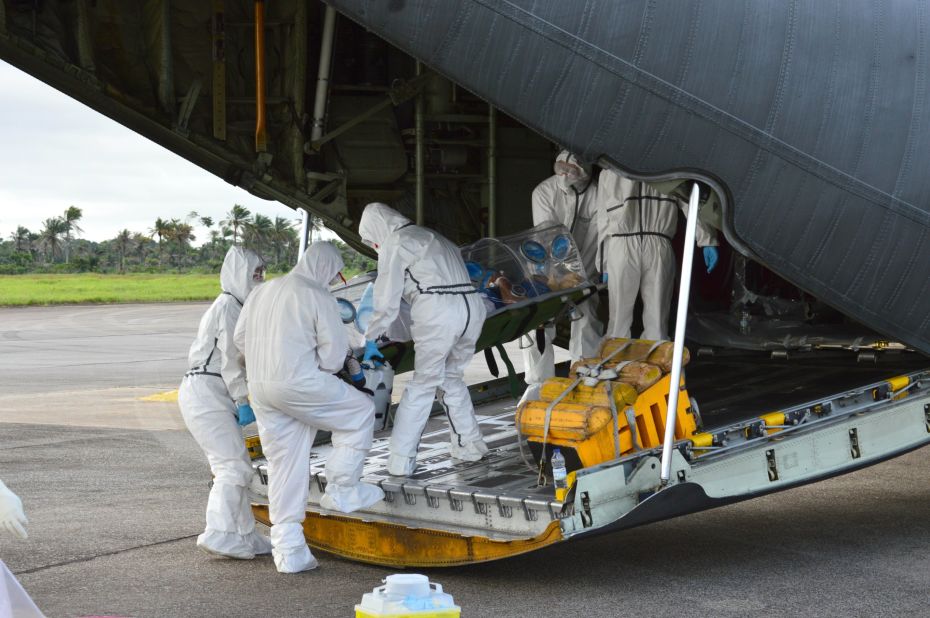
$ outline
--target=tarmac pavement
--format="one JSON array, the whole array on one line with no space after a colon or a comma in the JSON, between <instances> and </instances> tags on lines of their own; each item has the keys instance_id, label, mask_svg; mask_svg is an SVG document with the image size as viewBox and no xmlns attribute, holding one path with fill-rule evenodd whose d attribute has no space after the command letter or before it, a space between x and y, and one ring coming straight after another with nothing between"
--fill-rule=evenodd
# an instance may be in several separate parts
<instances>
[{"instance_id":1,"label":"tarmac pavement","mask_svg":"<svg viewBox=\"0 0 930 618\"><path fill-rule=\"evenodd\" d=\"M29 539L23 542L0 534L0 556L48 616L226 616L236 614L276 616L353 616L353 605L393 570L360 564L318 553L321 565L316 571L290 576L278 575L269 556L246 562L213 558L195 549L194 538L202 529L210 473L202 454L184 428L175 404L138 401L140 396L175 387L204 304L3 309L0 316L0 477L22 497L29 520ZM846 476L727 507L606 536L565 543L534 553L489 564L426 571L463 606L463 616L797 616L930 615L930 466L925 449Z\"/></svg>"}]
</instances>

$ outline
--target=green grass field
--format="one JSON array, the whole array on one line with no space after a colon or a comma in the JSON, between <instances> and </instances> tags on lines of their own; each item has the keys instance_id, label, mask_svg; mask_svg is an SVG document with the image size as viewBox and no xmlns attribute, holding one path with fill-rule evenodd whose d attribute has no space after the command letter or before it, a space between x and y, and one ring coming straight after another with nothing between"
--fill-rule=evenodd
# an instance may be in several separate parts
<instances>
[{"instance_id":1,"label":"green grass field","mask_svg":"<svg viewBox=\"0 0 930 618\"><path fill-rule=\"evenodd\" d=\"M163 274L130 274L124 275L83 273L77 274L47 275L43 274L0 276L0 306L15 306L96 303L167 302L211 300L220 292L218 275L183 274L179 275Z\"/></svg>"},{"instance_id":2,"label":"green grass field","mask_svg":"<svg viewBox=\"0 0 930 618\"><path fill-rule=\"evenodd\" d=\"M40 305L134 303L201 301L214 299L220 292L219 274L107 274L81 273L77 274L53 274L0 275L0 306L33 306ZM266 281L278 277L281 273L266 273ZM358 273L344 269L343 273L348 279Z\"/></svg>"}]
</instances>

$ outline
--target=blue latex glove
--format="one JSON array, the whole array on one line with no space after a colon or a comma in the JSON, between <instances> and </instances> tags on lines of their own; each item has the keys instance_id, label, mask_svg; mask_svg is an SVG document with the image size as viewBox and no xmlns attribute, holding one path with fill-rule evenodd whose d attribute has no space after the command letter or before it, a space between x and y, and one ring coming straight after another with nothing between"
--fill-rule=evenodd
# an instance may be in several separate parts
<instances>
[{"instance_id":1,"label":"blue latex glove","mask_svg":"<svg viewBox=\"0 0 930 618\"><path fill-rule=\"evenodd\" d=\"M601 276L601 282L604 283L608 283L608 274L607 272L603 272Z\"/></svg>"},{"instance_id":2,"label":"blue latex glove","mask_svg":"<svg viewBox=\"0 0 930 618\"><path fill-rule=\"evenodd\" d=\"M718 261L719 253L717 247L709 246L703 248L703 254L708 273L711 273L714 269Z\"/></svg>"},{"instance_id":3,"label":"blue latex glove","mask_svg":"<svg viewBox=\"0 0 930 618\"><path fill-rule=\"evenodd\" d=\"M371 340L367 340L365 346L365 350L363 358L363 362L370 362L375 359L379 359L383 361L384 357L379 350L375 341Z\"/></svg>"},{"instance_id":4,"label":"blue latex glove","mask_svg":"<svg viewBox=\"0 0 930 618\"><path fill-rule=\"evenodd\" d=\"M255 416L251 406L248 404L240 404L237 409L238 423L241 426L245 426L255 421Z\"/></svg>"}]
</instances>

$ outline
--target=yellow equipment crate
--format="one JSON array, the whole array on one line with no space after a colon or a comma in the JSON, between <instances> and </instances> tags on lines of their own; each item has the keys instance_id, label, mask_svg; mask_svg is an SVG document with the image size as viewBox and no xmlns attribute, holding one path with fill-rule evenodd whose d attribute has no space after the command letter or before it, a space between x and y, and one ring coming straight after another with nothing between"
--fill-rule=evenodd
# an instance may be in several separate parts
<instances>
[{"instance_id":1,"label":"yellow equipment crate","mask_svg":"<svg viewBox=\"0 0 930 618\"><path fill-rule=\"evenodd\" d=\"M591 466L615 458L612 415L608 407L584 404L561 402L552 412L547 442L547 462L553 448L560 448L566 460L566 467L570 471ZM530 448L535 458L540 459L546 411L550 403L541 401L530 401L519 409L517 419L517 424L530 443ZM621 414L618 418L618 422L621 454L633 451L632 435L625 416Z\"/></svg>"},{"instance_id":2,"label":"yellow equipment crate","mask_svg":"<svg viewBox=\"0 0 930 618\"><path fill-rule=\"evenodd\" d=\"M579 384L554 407L551 413L546 448L546 461L550 460L552 449L559 448L566 460L566 468L571 471L596 465L616 458L613 423L606 387L609 383L617 410L617 423L620 455L624 456L636 450L656 448L662 444L667 416L670 375L666 376L638 396L631 385L615 382L602 382L592 388ZM534 457L539 462L542 452L546 410L574 381L566 378L553 378L544 383L540 395L542 400L525 402L517 411L516 424L527 439ZM690 400L682 379L675 428L675 440L690 438L695 433L696 423L690 407ZM627 417L628 410L632 410L635 421L636 445Z\"/></svg>"},{"instance_id":3,"label":"yellow equipment crate","mask_svg":"<svg viewBox=\"0 0 930 618\"><path fill-rule=\"evenodd\" d=\"M667 374L657 383L646 391L640 394L634 406L637 411L637 415L641 414L652 417L652 423L658 433L658 446L663 440L668 409L669 387L671 376ZM697 424L691 408L690 398L685 386L684 377L680 381L680 388L675 428L675 439L678 440L690 438L697 430Z\"/></svg>"},{"instance_id":4,"label":"yellow equipment crate","mask_svg":"<svg viewBox=\"0 0 930 618\"><path fill-rule=\"evenodd\" d=\"M562 402L576 403L606 407L610 404L607 396L606 381L590 387L580 383L566 395ZM540 389L540 400L548 402L553 401L569 388L574 381L569 378L552 378L545 381ZM610 385L617 410L622 409L636 401L638 394L635 388L631 385L612 381Z\"/></svg>"},{"instance_id":5,"label":"yellow equipment crate","mask_svg":"<svg viewBox=\"0 0 930 618\"><path fill-rule=\"evenodd\" d=\"M605 358L611 355L620 347L625 347L604 366L609 368L621 362L628 361L643 361L659 367L665 373L670 373L674 344L670 341L664 341L659 343L649 340L635 340L620 338L610 338L604 340L601 346L599 354L600 358ZM682 367L686 366L690 360L690 354L687 347L683 348Z\"/></svg>"}]
</instances>

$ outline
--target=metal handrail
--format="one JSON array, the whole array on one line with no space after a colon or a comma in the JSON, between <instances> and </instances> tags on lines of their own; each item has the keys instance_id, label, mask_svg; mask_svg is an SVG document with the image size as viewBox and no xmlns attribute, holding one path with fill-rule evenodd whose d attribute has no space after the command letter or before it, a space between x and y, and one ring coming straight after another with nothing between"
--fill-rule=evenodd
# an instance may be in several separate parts
<instances>
[{"instance_id":1,"label":"metal handrail","mask_svg":"<svg viewBox=\"0 0 930 618\"><path fill-rule=\"evenodd\" d=\"M668 484L671 471L671 455L674 443L674 430L676 424L687 316L695 239L698 215L699 185L695 182L690 197L686 227L676 321L673 358L669 388L668 406L662 455L660 481L663 486Z\"/></svg>"}]
</instances>

